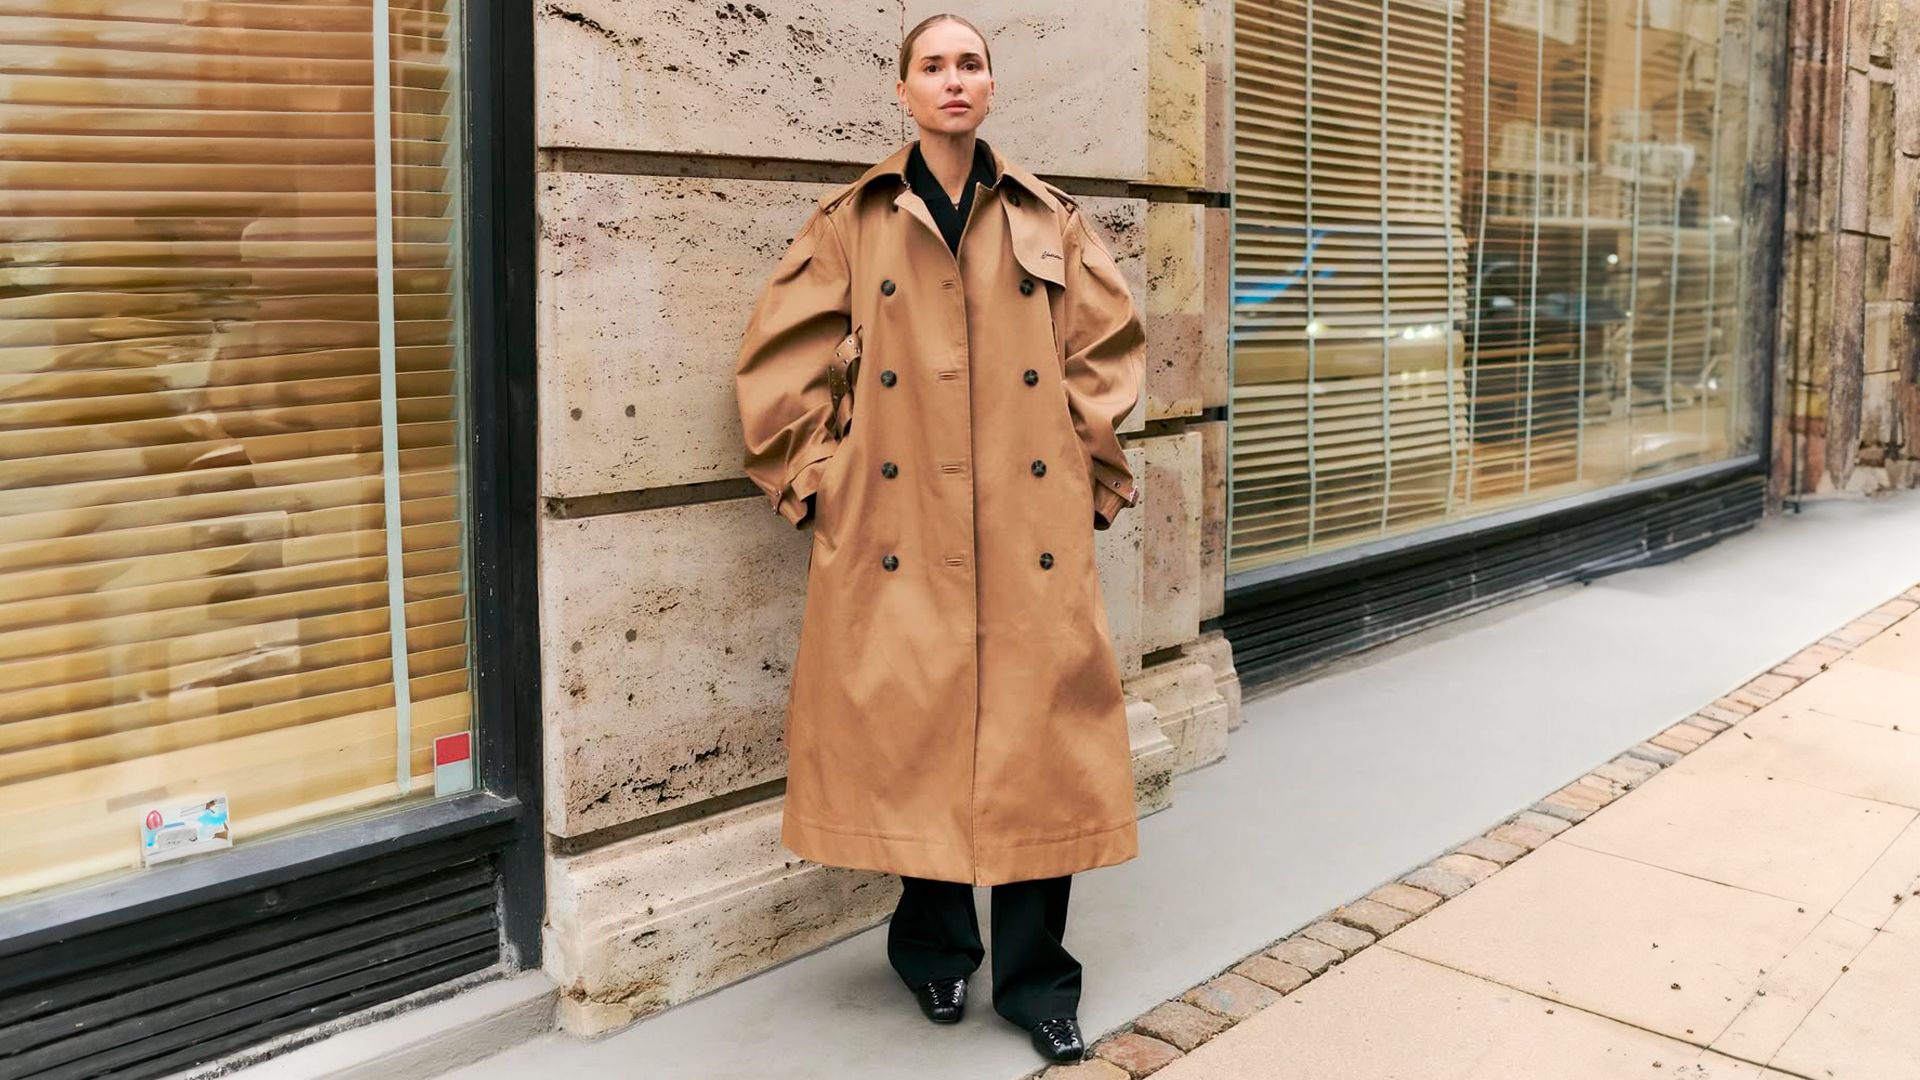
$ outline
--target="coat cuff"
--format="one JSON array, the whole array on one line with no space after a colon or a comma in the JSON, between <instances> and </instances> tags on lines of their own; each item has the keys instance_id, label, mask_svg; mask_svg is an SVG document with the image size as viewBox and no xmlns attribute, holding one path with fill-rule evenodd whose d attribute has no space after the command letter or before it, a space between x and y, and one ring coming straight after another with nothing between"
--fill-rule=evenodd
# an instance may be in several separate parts
<instances>
[{"instance_id":1,"label":"coat cuff","mask_svg":"<svg viewBox=\"0 0 1920 1080\"><path fill-rule=\"evenodd\" d=\"M803 528L811 523L814 506L812 501L831 455L810 462L795 473L774 503L774 510L797 529Z\"/></svg>"},{"instance_id":2,"label":"coat cuff","mask_svg":"<svg viewBox=\"0 0 1920 1080\"><path fill-rule=\"evenodd\" d=\"M1104 485L1096 485L1095 502L1095 529L1103 531L1111 527L1118 513L1123 508L1137 504L1137 489L1130 489L1128 494L1124 495Z\"/></svg>"}]
</instances>

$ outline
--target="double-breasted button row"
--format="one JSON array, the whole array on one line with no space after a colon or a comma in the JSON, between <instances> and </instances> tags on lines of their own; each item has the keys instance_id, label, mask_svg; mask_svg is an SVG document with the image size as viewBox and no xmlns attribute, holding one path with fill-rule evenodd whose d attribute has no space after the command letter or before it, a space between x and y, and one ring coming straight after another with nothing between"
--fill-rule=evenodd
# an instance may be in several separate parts
<instances>
[{"instance_id":1,"label":"double-breasted button row","mask_svg":"<svg viewBox=\"0 0 1920 1080\"><path fill-rule=\"evenodd\" d=\"M884 569L891 572L897 569L900 563L899 559L895 554L889 553L883 557L881 561ZM1051 552L1042 552L1039 557L1039 565L1043 570L1050 569L1054 563L1054 557Z\"/></svg>"},{"instance_id":2,"label":"double-breasted button row","mask_svg":"<svg viewBox=\"0 0 1920 1080\"><path fill-rule=\"evenodd\" d=\"M897 373L891 369L883 369L879 376L882 386L893 387L897 381ZM898 569L900 561L896 554L888 553L881 560L883 568L890 572ZM893 461L882 462L881 472L888 480L898 476L898 467ZM1022 373L1023 382L1029 386L1037 385L1039 378L1037 370L1029 368ZM880 291L885 295L892 296L898 287L890 277L880 282ZM1022 277L1019 287L1023 295L1031 295L1036 285L1031 277ZM1052 568L1054 560L1052 552L1042 552L1039 558L1039 565L1043 570ZM1034 476L1045 476L1046 465L1043 460L1035 459L1031 464L1030 468ZM1019 202L1017 194L1010 194L1011 201L1017 206Z\"/></svg>"},{"instance_id":3,"label":"double-breasted button row","mask_svg":"<svg viewBox=\"0 0 1920 1080\"><path fill-rule=\"evenodd\" d=\"M1032 278L1028 277L1023 277L1018 285L1022 295L1031 295L1036 286ZM880 290L883 295L892 296L898 287L891 278L883 280L880 284Z\"/></svg>"}]
</instances>

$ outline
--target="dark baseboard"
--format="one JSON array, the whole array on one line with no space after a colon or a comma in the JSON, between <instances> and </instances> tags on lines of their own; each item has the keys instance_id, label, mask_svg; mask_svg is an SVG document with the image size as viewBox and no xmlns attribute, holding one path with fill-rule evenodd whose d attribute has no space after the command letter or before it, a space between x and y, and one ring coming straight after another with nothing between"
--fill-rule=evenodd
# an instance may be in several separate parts
<instances>
[{"instance_id":1,"label":"dark baseboard","mask_svg":"<svg viewBox=\"0 0 1920 1080\"><path fill-rule=\"evenodd\" d=\"M1370 557L1333 559L1289 572L1285 567L1229 581L1223 615L1207 625L1225 632L1245 692L1297 678L1334 659L1388 642L1413 632L1560 584L1677 558L1756 524L1764 510L1765 476L1756 463L1738 462L1673 479L1670 483L1635 486L1528 513L1449 527L1443 534L1409 537Z\"/></svg>"}]
</instances>

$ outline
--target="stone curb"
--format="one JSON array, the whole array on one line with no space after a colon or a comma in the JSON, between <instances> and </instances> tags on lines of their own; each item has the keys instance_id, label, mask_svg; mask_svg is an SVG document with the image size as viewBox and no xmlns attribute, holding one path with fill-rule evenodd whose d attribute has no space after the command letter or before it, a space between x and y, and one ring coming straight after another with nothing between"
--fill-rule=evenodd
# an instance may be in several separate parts
<instances>
[{"instance_id":1,"label":"stone curb","mask_svg":"<svg viewBox=\"0 0 1920 1080\"><path fill-rule=\"evenodd\" d=\"M1022 1080L1140 1080L1310 982L1334 966L1521 858L1794 688L1920 608L1920 587L1915 585L1641 743L1436 858L1327 913L1093 1042L1085 1062L1048 1066L1025 1075Z\"/></svg>"}]
</instances>

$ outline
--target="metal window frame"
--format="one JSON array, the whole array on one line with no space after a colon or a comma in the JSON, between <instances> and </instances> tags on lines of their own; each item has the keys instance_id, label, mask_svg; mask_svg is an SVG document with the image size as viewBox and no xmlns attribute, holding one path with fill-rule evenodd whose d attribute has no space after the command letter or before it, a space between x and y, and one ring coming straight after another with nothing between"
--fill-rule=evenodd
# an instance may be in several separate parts
<instances>
[{"instance_id":1,"label":"metal window frame","mask_svg":"<svg viewBox=\"0 0 1920 1080\"><path fill-rule=\"evenodd\" d=\"M479 760L478 791L263 839L216 854L0 903L0 959L74 937L175 912L361 862L368 858L464 837L494 849L498 861L503 962L522 970L538 966L544 906L536 525L538 506L535 460L533 18L530 6L495 0L466 0L462 49L467 94L462 145L467 195L462 230L467 239L468 463L466 479L470 521L474 724Z\"/></svg>"}]
</instances>

